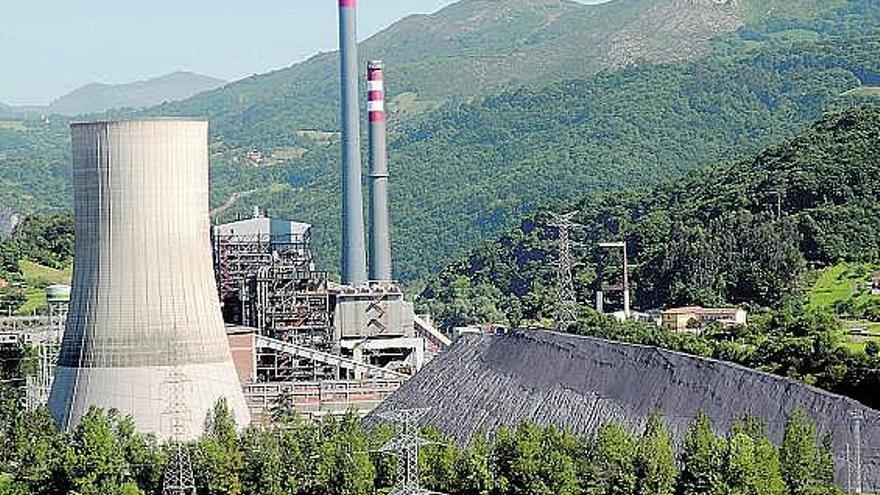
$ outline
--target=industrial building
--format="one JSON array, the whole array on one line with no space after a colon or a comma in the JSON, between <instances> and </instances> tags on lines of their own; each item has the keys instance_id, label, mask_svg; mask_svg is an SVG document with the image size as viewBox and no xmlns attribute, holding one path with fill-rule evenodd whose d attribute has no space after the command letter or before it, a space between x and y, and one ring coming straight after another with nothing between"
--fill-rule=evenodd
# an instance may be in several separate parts
<instances>
[{"instance_id":1,"label":"industrial building","mask_svg":"<svg viewBox=\"0 0 880 495\"><path fill-rule=\"evenodd\" d=\"M213 227L215 273L235 363L253 416L262 421L283 396L292 397L299 414L309 417L341 413L353 408L366 414L451 342L431 325L429 317L418 317L393 278L388 189L384 65L378 60L367 64L367 109L370 145L370 230L367 236L362 185L356 11L355 2L339 2L341 73L342 159L342 284L330 282L327 273L316 266L311 244L312 228L309 224L265 217L256 209L252 217Z\"/></svg>"},{"instance_id":2,"label":"industrial building","mask_svg":"<svg viewBox=\"0 0 880 495\"><path fill-rule=\"evenodd\" d=\"M392 281L373 281L354 286L329 282L327 272L317 269L312 248L312 227L308 224L267 218L255 211L253 217L215 226L213 232L215 274L233 360L253 414L260 420L265 420L268 412L284 393L298 400L297 409L303 416L312 417L346 412L350 408L366 413L451 342L433 327L428 318L415 316L412 303L405 300L399 286Z\"/></svg>"},{"instance_id":3,"label":"industrial building","mask_svg":"<svg viewBox=\"0 0 880 495\"><path fill-rule=\"evenodd\" d=\"M685 332L696 333L714 325L724 328L728 328L738 325L746 325L748 313L743 308L713 308L691 307L681 307L663 311L661 318L662 326L670 331L681 333Z\"/></svg>"}]
</instances>

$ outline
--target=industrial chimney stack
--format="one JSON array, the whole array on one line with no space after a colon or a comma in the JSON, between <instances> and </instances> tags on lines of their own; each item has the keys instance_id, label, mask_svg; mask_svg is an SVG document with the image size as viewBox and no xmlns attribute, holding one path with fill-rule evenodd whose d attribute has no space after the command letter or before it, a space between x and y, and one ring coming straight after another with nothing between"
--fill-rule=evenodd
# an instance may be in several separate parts
<instances>
[{"instance_id":1,"label":"industrial chimney stack","mask_svg":"<svg viewBox=\"0 0 880 495\"><path fill-rule=\"evenodd\" d=\"M359 285L367 282L365 234L360 146L358 70L359 65L357 43L357 19L356 0L339 0L341 87L341 109L343 150L342 161L343 202L342 282L348 285Z\"/></svg>"},{"instance_id":2,"label":"industrial chimney stack","mask_svg":"<svg viewBox=\"0 0 880 495\"><path fill-rule=\"evenodd\" d=\"M205 121L162 120L73 124L71 128L72 154L75 200L75 258L72 294L67 323L48 407L62 428L72 430L93 405L132 416L138 430L167 439L170 433L166 415L170 402L178 401L188 414L179 418L182 440L197 438L203 431L204 421L218 400L225 397L240 427L248 425L249 417L242 390L234 367L221 314L213 272L209 235L208 190L208 125ZM172 374L189 384L185 394L171 401L164 385Z\"/></svg>"},{"instance_id":3,"label":"industrial chimney stack","mask_svg":"<svg viewBox=\"0 0 880 495\"><path fill-rule=\"evenodd\" d=\"M367 69L368 111L371 166L370 180L371 190L371 203L370 270L370 279L378 281L392 281L392 268L390 238L390 221L388 191L388 182L389 174L387 162L385 98L383 65L381 61L370 61Z\"/></svg>"}]
</instances>

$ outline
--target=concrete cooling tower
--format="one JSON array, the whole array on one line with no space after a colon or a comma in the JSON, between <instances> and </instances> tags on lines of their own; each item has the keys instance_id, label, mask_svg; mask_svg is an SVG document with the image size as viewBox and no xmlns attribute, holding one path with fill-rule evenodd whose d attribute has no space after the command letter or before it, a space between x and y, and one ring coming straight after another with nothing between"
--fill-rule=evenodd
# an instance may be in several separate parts
<instances>
[{"instance_id":1,"label":"concrete cooling tower","mask_svg":"<svg viewBox=\"0 0 880 495\"><path fill-rule=\"evenodd\" d=\"M71 128L75 197L75 262L71 307L48 407L62 428L71 429L92 406L117 410L133 418L139 430L165 439L172 435L172 423L182 439L192 439L203 433L206 416L220 398L226 398L240 427L250 420L228 347L213 275L209 232L207 122L178 120L72 124Z\"/></svg>"}]
</instances>

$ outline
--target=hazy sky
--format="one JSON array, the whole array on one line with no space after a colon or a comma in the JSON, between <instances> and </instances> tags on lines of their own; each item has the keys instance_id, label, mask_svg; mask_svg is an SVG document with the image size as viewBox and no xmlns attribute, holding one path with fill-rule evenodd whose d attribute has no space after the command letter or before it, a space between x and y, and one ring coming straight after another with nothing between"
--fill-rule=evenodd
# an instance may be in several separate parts
<instances>
[{"instance_id":1,"label":"hazy sky","mask_svg":"<svg viewBox=\"0 0 880 495\"><path fill-rule=\"evenodd\" d=\"M288 66L321 51L336 49L336 0L0 0L0 102L19 105L40 105L88 82L122 83L153 77L177 70L188 70L228 80ZM360 38L371 35L408 14L433 12L454 0L360 0ZM598 3L605 0L583 0L583 3Z\"/></svg>"}]
</instances>

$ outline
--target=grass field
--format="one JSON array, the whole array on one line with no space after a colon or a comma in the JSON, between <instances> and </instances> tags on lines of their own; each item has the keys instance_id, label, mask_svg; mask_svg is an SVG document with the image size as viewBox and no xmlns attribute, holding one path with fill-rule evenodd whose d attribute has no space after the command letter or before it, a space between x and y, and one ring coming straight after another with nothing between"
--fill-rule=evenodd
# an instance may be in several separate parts
<instances>
[{"instance_id":1,"label":"grass field","mask_svg":"<svg viewBox=\"0 0 880 495\"><path fill-rule=\"evenodd\" d=\"M859 264L841 263L822 271L810 291L809 298L810 306L820 309L832 309L838 304L843 302L852 297L863 298L879 297L867 294L864 290L874 273L880 270L880 266L869 264Z\"/></svg>"},{"instance_id":2,"label":"grass field","mask_svg":"<svg viewBox=\"0 0 880 495\"><path fill-rule=\"evenodd\" d=\"M880 301L880 296L871 296L867 290L868 284L876 272L880 271L880 266L869 264L839 264L821 271L809 294L809 305L814 308L838 312L843 320L847 342L846 347L854 351L864 350L866 343L873 340L880 343L880 322L870 321L845 314L840 314L844 306L859 308ZM852 333L852 329L865 329L866 333L858 334Z\"/></svg>"},{"instance_id":3,"label":"grass field","mask_svg":"<svg viewBox=\"0 0 880 495\"><path fill-rule=\"evenodd\" d=\"M21 270L28 288L26 291L26 301L22 307L16 313L20 315L28 315L46 308L45 294L44 290L46 286L54 284L70 284L72 276L72 269L59 270L37 264L23 259L19 264Z\"/></svg>"}]
</instances>

